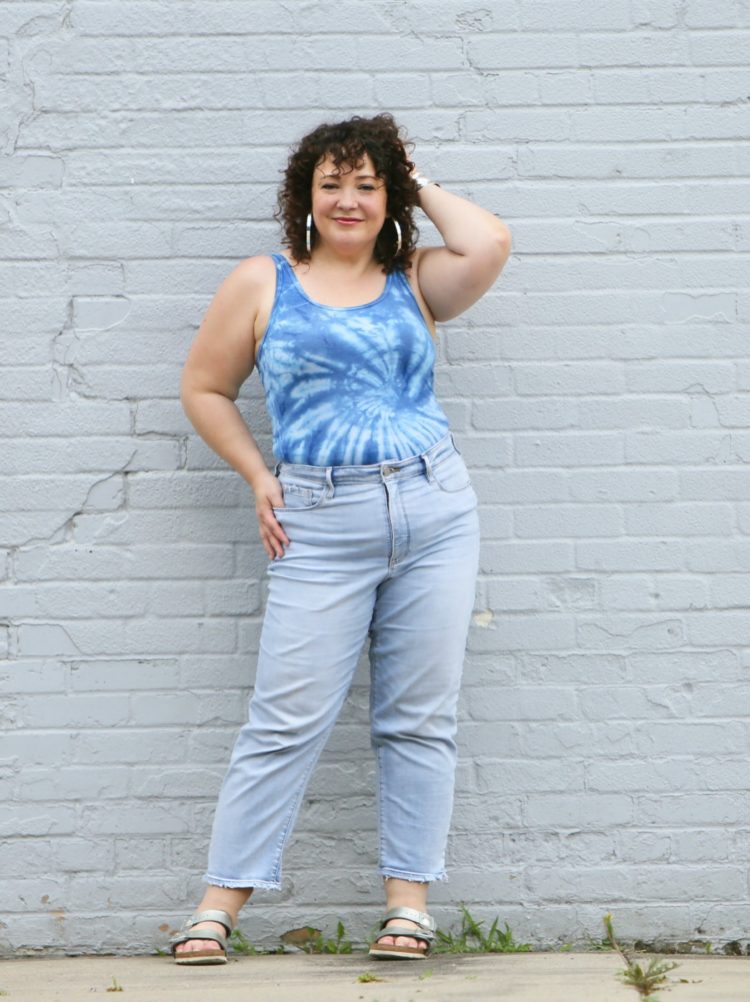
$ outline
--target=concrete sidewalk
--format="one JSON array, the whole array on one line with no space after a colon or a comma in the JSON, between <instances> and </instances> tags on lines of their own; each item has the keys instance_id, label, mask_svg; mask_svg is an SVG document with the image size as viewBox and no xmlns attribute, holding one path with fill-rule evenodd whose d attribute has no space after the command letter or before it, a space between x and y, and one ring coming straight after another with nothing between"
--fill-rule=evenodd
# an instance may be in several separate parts
<instances>
[{"instance_id":1,"label":"concrete sidewalk","mask_svg":"<svg viewBox=\"0 0 750 1002\"><path fill-rule=\"evenodd\" d=\"M536 953L493 955L438 955L418 962L372 961L363 953L348 955L267 955L233 958L224 966L177 967L166 957L126 957L114 956L13 959L0 962L0 989L11 1001L28 999L37 1002L83 1002L95 993L101 998L113 985L113 977L123 990L123 995L109 994L107 998L122 998L124 1002L181 1002L193 998L202 1002L360 1002L477 1002L506 999L518 1002L638 1002L640 996L616 977L623 965L618 955L610 953ZM674 956L679 965L669 976L670 1002L747 1002L750 998L750 957ZM356 978L367 971L382 980L363 983ZM645 956L640 966L646 966L651 956Z\"/></svg>"}]
</instances>

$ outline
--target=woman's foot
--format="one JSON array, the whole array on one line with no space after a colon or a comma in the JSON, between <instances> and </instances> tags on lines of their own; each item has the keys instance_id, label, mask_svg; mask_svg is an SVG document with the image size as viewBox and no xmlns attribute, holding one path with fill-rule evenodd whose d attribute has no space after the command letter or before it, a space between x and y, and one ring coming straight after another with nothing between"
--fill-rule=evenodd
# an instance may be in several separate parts
<instances>
[{"instance_id":1,"label":"woman's foot","mask_svg":"<svg viewBox=\"0 0 750 1002\"><path fill-rule=\"evenodd\" d=\"M210 885L196 911L200 912L208 909L220 909L227 912L231 916L233 928L236 924L237 917L241 908L251 895L253 888L226 888ZM224 952L218 943L212 940L205 940L193 939L178 945L175 949L175 956L183 956L193 952L199 951L215 953L219 956ZM221 924L216 922L208 921L199 923L192 927L190 931L194 932L202 930L217 932L223 937L227 937L227 929Z\"/></svg>"},{"instance_id":2,"label":"woman's foot","mask_svg":"<svg viewBox=\"0 0 750 1002\"><path fill-rule=\"evenodd\" d=\"M412 881L408 881L393 877L385 877L384 882L386 897L386 910L400 906L412 908L425 913L427 909L427 893L430 884ZM424 940L403 936L392 937L387 935L378 941L385 945L393 945L423 950L427 945ZM416 929L420 928L417 924L405 919L391 919L386 924L385 928L392 925Z\"/></svg>"},{"instance_id":3,"label":"woman's foot","mask_svg":"<svg viewBox=\"0 0 750 1002\"><path fill-rule=\"evenodd\" d=\"M218 942L211 940L206 940L192 939L178 945L175 949L175 956L183 956L200 950L203 953L212 953L218 956L223 955L225 952ZM201 922L190 927L190 932L196 932L204 930L218 933L225 938L227 937L227 930L221 923L210 922ZM233 927L237 919L233 917Z\"/></svg>"},{"instance_id":4,"label":"woman's foot","mask_svg":"<svg viewBox=\"0 0 750 1002\"><path fill-rule=\"evenodd\" d=\"M379 943L385 945L394 945L402 947L412 947L418 949L425 949L425 941L414 938L398 935L400 936L385 936L379 939ZM390 919L385 926L386 930L391 925L395 925L403 927L418 929L417 924L405 919Z\"/></svg>"}]
</instances>

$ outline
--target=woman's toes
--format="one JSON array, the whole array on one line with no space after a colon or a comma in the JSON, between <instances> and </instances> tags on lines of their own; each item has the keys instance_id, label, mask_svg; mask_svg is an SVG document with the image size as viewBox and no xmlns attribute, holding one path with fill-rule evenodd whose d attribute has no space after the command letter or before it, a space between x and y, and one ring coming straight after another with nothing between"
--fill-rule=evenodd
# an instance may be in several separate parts
<instances>
[{"instance_id":1,"label":"woman's toes","mask_svg":"<svg viewBox=\"0 0 750 1002\"><path fill-rule=\"evenodd\" d=\"M403 947L420 948L422 944L416 939L411 937L401 936L394 937L389 935L380 940L381 943L388 945L394 945L398 947ZM399 925L403 925L405 920L393 919L386 924L386 930L390 924ZM416 931L416 924L406 920L409 926L414 926Z\"/></svg>"},{"instance_id":2,"label":"woman's toes","mask_svg":"<svg viewBox=\"0 0 750 1002\"><path fill-rule=\"evenodd\" d=\"M400 947L407 947L418 948L418 943L416 939L409 937L398 936L395 941L396 945Z\"/></svg>"},{"instance_id":3,"label":"woman's toes","mask_svg":"<svg viewBox=\"0 0 750 1002\"><path fill-rule=\"evenodd\" d=\"M191 940L177 946L176 951L179 954L186 954L200 950L220 950L219 945L213 941L195 940Z\"/></svg>"}]
</instances>

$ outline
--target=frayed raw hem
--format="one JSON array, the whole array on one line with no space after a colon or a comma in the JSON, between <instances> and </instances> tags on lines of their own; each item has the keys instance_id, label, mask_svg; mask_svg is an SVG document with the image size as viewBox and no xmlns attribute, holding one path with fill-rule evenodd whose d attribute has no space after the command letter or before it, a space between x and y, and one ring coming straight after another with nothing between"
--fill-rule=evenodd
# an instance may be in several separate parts
<instances>
[{"instance_id":1,"label":"frayed raw hem","mask_svg":"<svg viewBox=\"0 0 750 1002\"><path fill-rule=\"evenodd\" d=\"M231 888L253 888L273 890L281 890L282 884L278 881L273 881L251 878L240 879L216 877L210 874L204 874L202 879L205 883L216 886Z\"/></svg>"},{"instance_id":2,"label":"frayed raw hem","mask_svg":"<svg viewBox=\"0 0 750 1002\"><path fill-rule=\"evenodd\" d=\"M413 882L424 882L428 883L438 881L448 881L448 875L444 869L437 874L419 874L388 868L381 868L379 872L384 877L390 877Z\"/></svg>"}]
</instances>

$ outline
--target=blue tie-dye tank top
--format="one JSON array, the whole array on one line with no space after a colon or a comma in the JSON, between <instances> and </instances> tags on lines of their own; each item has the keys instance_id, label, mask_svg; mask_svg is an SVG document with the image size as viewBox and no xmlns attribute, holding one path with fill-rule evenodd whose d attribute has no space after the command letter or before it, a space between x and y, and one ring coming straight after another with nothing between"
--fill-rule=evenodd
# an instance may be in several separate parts
<instances>
[{"instance_id":1,"label":"blue tie-dye tank top","mask_svg":"<svg viewBox=\"0 0 750 1002\"><path fill-rule=\"evenodd\" d=\"M367 304L350 307L329 307L308 298L284 254L272 254L276 267L276 291L271 314L255 360L265 392L268 412L272 423L274 457L279 460L316 466L369 464L406 458L425 451L449 431L449 422L433 393L434 342L406 277L400 270L389 273L383 294Z\"/></svg>"}]
</instances>

